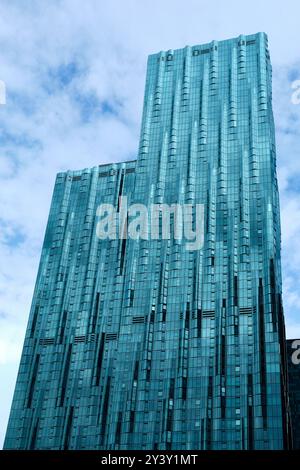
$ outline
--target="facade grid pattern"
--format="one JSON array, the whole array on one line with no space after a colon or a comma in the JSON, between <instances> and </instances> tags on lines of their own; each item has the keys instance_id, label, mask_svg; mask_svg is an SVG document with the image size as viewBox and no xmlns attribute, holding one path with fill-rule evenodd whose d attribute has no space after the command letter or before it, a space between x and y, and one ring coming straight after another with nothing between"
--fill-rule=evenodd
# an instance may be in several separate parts
<instances>
[{"instance_id":1,"label":"facade grid pattern","mask_svg":"<svg viewBox=\"0 0 300 470\"><path fill-rule=\"evenodd\" d=\"M280 226L271 84L271 68L266 34L260 33L232 39L149 55L138 160L57 174L56 182L5 443L5 449L280 449L288 447L289 435L284 321L281 295ZM99 240L96 236L96 209L101 202L117 205L120 195L127 196L129 204L205 204L204 245L201 250L187 251L183 240Z\"/></svg>"}]
</instances>

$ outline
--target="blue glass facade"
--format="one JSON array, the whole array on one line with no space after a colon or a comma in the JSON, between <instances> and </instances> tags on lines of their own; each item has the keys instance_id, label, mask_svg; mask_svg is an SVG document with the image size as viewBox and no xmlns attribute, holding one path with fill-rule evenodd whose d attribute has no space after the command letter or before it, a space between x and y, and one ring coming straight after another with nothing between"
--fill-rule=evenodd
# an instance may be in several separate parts
<instances>
[{"instance_id":1,"label":"blue glass facade","mask_svg":"<svg viewBox=\"0 0 300 470\"><path fill-rule=\"evenodd\" d=\"M289 432L284 322L281 297L280 227L274 128L271 98L271 69L266 34L259 34L149 55L139 153L136 161L58 174L56 182L5 444L5 448L24 449L280 449L288 446ZM127 196L129 204L205 204L204 247L190 252L182 240L144 239L99 240L96 236L96 210L100 203L118 204L120 195Z\"/></svg>"}]
</instances>

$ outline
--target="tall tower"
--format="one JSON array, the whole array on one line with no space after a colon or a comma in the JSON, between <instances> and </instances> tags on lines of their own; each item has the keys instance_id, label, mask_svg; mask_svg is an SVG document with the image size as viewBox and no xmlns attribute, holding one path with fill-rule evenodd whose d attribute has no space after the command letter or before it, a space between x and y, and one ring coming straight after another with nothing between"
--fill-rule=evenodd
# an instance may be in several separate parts
<instances>
[{"instance_id":1,"label":"tall tower","mask_svg":"<svg viewBox=\"0 0 300 470\"><path fill-rule=\"evenodd\" d=\"M30 449L280 449L288 446L289 424L287 405L284 319L281 296L280 227L271 85L271 69L266 34L253 35L149 55L139 153L136 161L58 174L55 187L5 444L5 448ZM188 251L185 240L172 238L116 238L101 240L97 237L97 207L104 203L113 205L119 213L119 196L126 196L128 204L179 204L204 204L204 247Z\"/></svg>"}]
</instances>

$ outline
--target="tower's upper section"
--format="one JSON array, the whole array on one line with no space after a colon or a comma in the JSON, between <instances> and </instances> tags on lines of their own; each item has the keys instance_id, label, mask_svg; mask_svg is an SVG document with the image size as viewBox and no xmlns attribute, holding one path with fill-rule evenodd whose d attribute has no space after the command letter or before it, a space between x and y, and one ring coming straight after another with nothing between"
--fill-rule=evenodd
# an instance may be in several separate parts
<instances>
[{"instance_id":1,"label":"tower's upper section","mask_svg":"<svg viewBox=\"0 0 300 470\"><path fill-rule=\"evenodd\" d=\"M213 41L204 45L187 46L183 49L163 51L150 55L148 59L147 76L146 80L143 124L156 124L169 127L179 113L186 113L199 123L208 117L207 110L211 105L215 109L214 113L210 113L215 123L227 114L229 127L236 127L238 115L245 117L245 112L248 108L248 100L253 100L255 109L255 102L261 118L271 106L271 69L267 35L263 32L247 36L241 35L236 38L220 41Z\"/></svg>"}]
</instances>

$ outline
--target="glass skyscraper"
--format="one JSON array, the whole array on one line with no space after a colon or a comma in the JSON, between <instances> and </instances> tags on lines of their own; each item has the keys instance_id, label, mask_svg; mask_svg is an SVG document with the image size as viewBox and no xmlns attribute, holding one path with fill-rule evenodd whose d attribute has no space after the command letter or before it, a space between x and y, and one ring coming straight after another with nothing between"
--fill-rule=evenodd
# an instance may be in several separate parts
<instances>
[{"instance_id":1,"label":"glass skyscraper","mask_svg":"<svg viewBox=\"0 0 300 470\"><path fill-rule=\"evenodd\" d=\"M280 225L271 83L271 68L266 34L251 35L149 55L138 160L57 174L56 182L5 443L5 449L279 449L288 447L289 435L284 319L281 296ZM96 236L98 205L105 203L118 208L120 196L127 197L128 204L204 204L204 245L200 249L188 250L184 241L173 238L140 239L120 238L101 240Z\"/></svg>"}]
</instances>

